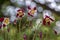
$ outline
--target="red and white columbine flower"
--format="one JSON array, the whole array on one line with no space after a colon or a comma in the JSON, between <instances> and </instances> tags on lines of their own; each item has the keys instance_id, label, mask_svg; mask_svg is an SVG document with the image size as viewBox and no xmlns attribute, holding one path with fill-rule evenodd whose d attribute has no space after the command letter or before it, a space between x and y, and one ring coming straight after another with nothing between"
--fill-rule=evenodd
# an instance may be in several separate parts
<instances>
[{"instance_id":1,"label":"red and white columbine flower","mask_svg":"<svg viewBox=\"0 0 60 40\"><path fill-rule=\"evenodd\" d=\"M36 7L32 8L28 7L28 15L34 17L35 16L37 9L36 11Z\"/></svg>"},{"instance_id":2,"label":"red and white columbine flower","mask_svg":"<svg viewBox=\"0 0 60 40\"><path fill-rule=\"evenodd\" d=\"M3 24L8 25L10 22L9 18L4 18L3 23Z\"/></svg>"},{"instance_id":3,"label":"red and white columbine flower","mask_svg":"<svg viewBox=\"0 0 60 40\"><path fill-rule=\"evenodd\" d=\"M50 25L51 21L55 21L54 20L51 16L51 14L49 10L45 10L43 13L43 25L47 25L46 24Z\"/></svg>"},{"instance_id":4,"label":"red and white columbine flower","mask_svg":"<svg viewBox=\"0 0 60 40\"><path fill-rule=\"evenodd\" d=\"M6 27L10 22L9 18L2 18L4 17L0 18L0 22L2 23L0 27L2 28L3 31L3 27Z\"/></svg>"},{"instance_id":5,"label":"red and white columbine flower","mask_svg":"<svg viewBox=\"0 0 60 40\"><path fill-rule=\"evenodd\" d=\"M37 15L37 11L36 7L37 6L33 7L28 6L28 15L32 17L33 17Z\"/></svg>"},{"instance_id":6,"label":"red and white columbine flower","mask_svg":"<svg viewBox=\"0 0 60 40\"><path fill-rule=\"evenodd\" d=\"M28 13L29 16L34 17L37 15L36 3L35 2L31 2L31 4L27 7Z\"/></svg>"},{"instance_id":7,"label":"red and white columbine flower","mask_svg":"<svg viewBox=\"0 0 60 40\"><path fill-rule=\"evenodd\" d=\"M24 16L24 10L22 9L18 9L17 12L16 17L20 18Z\"/></svg>"}]
</instances>

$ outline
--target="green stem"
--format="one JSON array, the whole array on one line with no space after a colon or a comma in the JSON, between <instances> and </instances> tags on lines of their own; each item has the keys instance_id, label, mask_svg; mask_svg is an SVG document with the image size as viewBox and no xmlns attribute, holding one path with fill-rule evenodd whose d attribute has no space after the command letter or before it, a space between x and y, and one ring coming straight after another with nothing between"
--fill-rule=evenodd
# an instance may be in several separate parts
<instances>
[{"instance_id":1,"label":"green stem","mask_svg":"<svg viewBox=\"0 0 60 40\"><path fill-rule=\"evenodd\" d=\"M33 40L35 40L36 34L36 30L35 33L33 37Z\"/></svg>"},{"instance_id":2,"label":"green stem","mask_svg":"<svg viewBox=\"0 0 60 40\"><path fill-rule=\"evenodd\" d=\"M19 20L19 33L20 31L21 27L20 29L21 24L21 20Z\"/></svg>"}]
</instances>

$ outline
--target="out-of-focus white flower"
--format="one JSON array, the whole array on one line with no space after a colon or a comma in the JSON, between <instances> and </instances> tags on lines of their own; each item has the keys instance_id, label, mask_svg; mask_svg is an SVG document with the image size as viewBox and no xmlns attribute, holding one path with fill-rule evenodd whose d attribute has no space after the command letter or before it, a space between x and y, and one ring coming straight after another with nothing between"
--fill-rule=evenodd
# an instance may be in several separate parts
<instances>
[{"instance_id":1,"label":"out-of-focus white flower","mask_svg":"<svg viewBox=\"0 0 60 40\"><path fill-rule=\"evenodd\" d=\"M44 0L48 3L56 2L55 1L55 0Z\"/></svg>"},{"instance_id":2,"label":"out-of-focus white flower","mask_svg":"<svg viewBox=\"0 0 60 40\"><path fill-rule=\"evenodd\" d=\"M9 0L16 5L16 6L21 7L25 5L25 4L24 0Z\"/></svg>"},{"instance_id":3,"label":"out-of-focus white flower","mask_svg":"<svg viewBox=\"0 0 60 40\"><path fill-rule=\"evenodd\" d=\"M38 12L42 12L43 10L44 9L40 6L38 7L37 8Z\"/></svg>"},{"instance_id":4,"label":"out-of-focus white flower","mask_svg":"<svg viewBox=\"0 0 60 40\"><path fill-rule=\"evenodd\" d=\"M34 2L31 2L31 4L29 6L32 8L36 7L38 5Z\"/></svg>"},{"instance_id":5,"label":"out-of-focus white flower","mask_svg":"<svg viewBox=\"0 0 60 40\"><path fill-rule=\"evenodd\" d=\"M36 22L37 26L39 23L42 24L42 20L41 19L37 19Z\"/></svg>"},{"instance_id":6,"label":"out-of-focus white flower","mask_svg":"<svg viewBox=\"0 0 60 40\"><path fill-rule=\"evenodd\" d=\"M56 24L56 26L60 27L60 21L57 21Z\"/></svg>"},{"instance_id":7,"label":"out-of-focus white flower","mask_svg":"<svg viewBox=\"0 0 60 40\"><path fill-rule=\"evenodd\" d=\"M28 6L32 3L32 0L25 0L25 5Z\"/></svg>"},{"instance_id":8,"label":"out-of-focus white flower","mask_svg":"<svg viewBox=\"0 0 60 40\"><path fill-rule=\"evenodd\" d=\"M15 8L13 7L9 7L9 5L7 8L7 12L12 16L16 15L15 14L15 10L14 12Z\"/></svg>"},{"instance_id":9,"label":"out-of-focus white flower","mask_svg":"<svg viewBox=\"0 0 60 40\"><path fill-rule=\"evenodd\" d=\"M8 6L4 8L2 8L2 12L4 15L5 16L9 16L14 15L14 7L12 6Z\"/></svg>"},{"instance_id":10,"label":"out-of-focus white flower","mask_svg":"<svg viewBox=\"0 0 60 40\"><path fill-rule=\"evenodd\" d=\"M16 20L16 16L11 16L10 18L10 22L14 22Z\"/></svg>"},{"instance_id":11,"label":"out-of-focus white flower","mask_svg":"<svg viewBox=\"0 0 60 40\"><path fill-rule=\"evenodd\" d=\"M2 11L5 16L8 16L15 15L14 8L13 6L8 6L3 10Z\"/></svg>"},{"instance_id":12,"label":"out-of-focus white flower","mask_svg":"<svg viewBox=\"0 0 60 40\"><path fill-rule=\"evenodd\" d=\"M35 26L33 26L32 31L38 30L40 27L42 23L42 20L41 19L37 19L36 22Z\"/></svg>"},{"instance_id":13,"label":"out-of-focus white flower","mask_svg":"<svg viewBox=\"0 0 60 40\"><path fill-rule=\"evenodd\" d=\"M58 36L60 33L60 21L57 21L56 24L57 25L53 28L57 33Z\"/></svg>"},{"instance_id":14,"label":"out-of-focus white flower","mask_svg":"<svg viewBox=\"0 0 60 40\"><path fill-rule=\"evenodd\" d=\"M24 6L24 0L17 0L17 2L16 2L18 6Z\"/></svg>"},{"instance_id":15,"label":"out-of-focus white flower","mask_svg":"<svg viewBox=\"0 0 60 40\"><path fill-rule=\"evenodd\" d=\"M53 9L58 5L54 2L51 3L47 5L47 6L52 9Z\"/></svg>"},{"instance_id":16,"label":"out-of-focus white flower","mask_svg":"<svg viewBox=\"0 0 60 40\"><path fill-rule=\"evenodd\" d=\"M55 0L55 2L59 2L60 4L60 0Z\"/></svg>"},{"instance_id":17,"label":"out-of-focus white flower","mask_svg":"<svg viewBox=\"0 0 60 40\"><path fill-rule=\"evenodd\" d=\"M39 0L40 5L41 4L45 4L45 0Z\"/></svg>"},{"instance_id":18,"label":"out-of-focus white flower","mask_svg":"<svg viewBox=\"0 0 60 40\"><path fill-rule=\"evenodd\" d=\"M55 11L59 11L60 13L60 5L59 5L55 7Z\"/></svg>"}]
</instances>

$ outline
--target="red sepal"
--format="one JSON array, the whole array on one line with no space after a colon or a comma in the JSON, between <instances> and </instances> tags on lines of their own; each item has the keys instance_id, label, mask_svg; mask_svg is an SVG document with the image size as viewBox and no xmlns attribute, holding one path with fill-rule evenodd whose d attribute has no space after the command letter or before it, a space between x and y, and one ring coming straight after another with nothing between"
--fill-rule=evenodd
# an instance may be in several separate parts
<instances>
[{"instance_id":1,"label":"red sepal","mask_svg":"<svg viewBox=\"0 0 60 40\"><path fill-rule=\"evenodd\" d=\"M29 9L31 9L29 5L28 8Z\"/></svg>"},{"instance_id":2,"label":"red sepal","mask_svg":"<svg viewBox=\"0 0 60 40\"><path fill-rule=\"evenodd\" d=\"M36 10L36 7L34 7L34 10Z\"/></svg>"},{"instance_id":3,"label":"red sepal","mask_svg":"<svg viewBox=\"0 0 60 40\"><path fill-rule=\"evenodd\" d=\"M46 25L46 22L44 18L43 21L43 25Z\"/></svg>"},{"instance_id":4,"label":"red sepal","mask_svg":"<svg viewBox=\"0 0 60 40\"><path fill-rule=\"evenodd\" d=\"M0 22L3 22L4 18L0 18Z\"/></svg>"},{"instance_id":5,"label":"red sepal","mask_svg":"<svg viewBox=\"0 0 60 40\"><path fill-rule=\"evenodd\" d=\"M33 14L32 16L29 12L28 15L33 17Z\"/></svg>"},{"instance_id":6,"label":"red sepal","mask_svg":"<svg viewBox=\"0 0 60 40\"><path fill-rule=\"evenodd\" d=\"M7 25L3 24L3 28L4 27Z\"/></svg>"}]
</instances>

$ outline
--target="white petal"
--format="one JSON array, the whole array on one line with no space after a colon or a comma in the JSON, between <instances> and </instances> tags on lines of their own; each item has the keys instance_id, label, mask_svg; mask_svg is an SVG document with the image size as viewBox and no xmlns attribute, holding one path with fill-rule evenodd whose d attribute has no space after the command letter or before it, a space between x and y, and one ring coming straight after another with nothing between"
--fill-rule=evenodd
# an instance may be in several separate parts
<instances>
[{"instance_id":1,"label":"white petal","mask_svg":"<svg viewBox=\"0 0 60 40\"><path fill-rule=\"evenodd\" d=\"M15 11L16 15L17 14L17 10L21 9L18 7L16 7L14 11Z\"/></svg>"},{"instance_id":2,"label":"white petal","mask_svg":"<svg viewBox=\"0 0 60 40\"><path fill-rule=\"evenodd\" d=\"M44 19L46 15L49 16L53 15L51 14L53 13L49 10L44 10L43 13L43 17Z\"/></svg>"}]
</instances>

